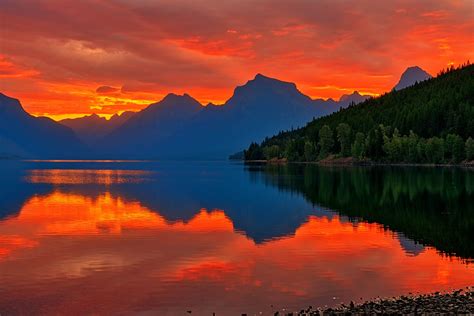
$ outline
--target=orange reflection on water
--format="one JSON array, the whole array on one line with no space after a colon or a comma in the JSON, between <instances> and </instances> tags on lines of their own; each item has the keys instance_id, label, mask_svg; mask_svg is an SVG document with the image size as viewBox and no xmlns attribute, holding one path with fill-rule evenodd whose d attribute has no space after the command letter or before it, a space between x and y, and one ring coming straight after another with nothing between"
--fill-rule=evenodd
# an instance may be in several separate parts
<instances>
[{"instance_id":1,"label":"orange reflection on water","mask_svg":"<svg viewBox=\"0 0 474 316\"><path fill-rule=\"evenodd\" d=\"M114 159L116 160L106 159L97 160L91 159L26 159L23 161L30 162L35 162L52 163L50 162L57 163L117 163L124 162L128 163L137 162L142 162L151 161L153 160L120 160Z\"/></svg>"},{"instance_id":2,"label":"orange reflection on water","mask_svg":"<svg viewBox=\"0 0 474 316\"><path fill-rule=\"evenodd\" d=\"M12 235L8 236L0 236L0 261L2 257L6 257L8 255L13 251L17 249L26 248L37 246L37 242L23 238L23 237Z\"/></svg>"},{"instance_id":3,"label":"orange reflection on water","mask_svg":"<svg viewBox=\"0 0 474 316\"><path fill-rule=\"evenodd\" d=\"M57 191L47 196L33 196L23 207L19 215L2 223L2 228L12 231L21 231L24 236L59 235L78 235L121 234L123 230L166 229L193 231L233 231L233 224L225 215L223 211L216 210L208 213L204 208L187 224L180 221L169 223L160 215L141 206L140 202L125 201L118 197L112 197L110 193L104 193L94 198L82 195L68 194ZM8 226L14 226L10 230Z\"/></svg>"},{"instance_id":4,"label":"orange reflection on water","mask_svg":"<svg viewBox=\"0 0 474 316\"><path fill-rule=\"evenodd\" d=\"M142 229L147 228L158 228L165 225L165 220L156 213L151 212L141 207L138 202L125 202L120 198L114 198L108 193L100 195L96 198L78 195L56 192L45 197L33 197L23 208L17 220L32 223L31 227L35 229L35 234L46 235L54 234L60 235L111 234L120 234L123 229L137 227Z\"/></svg>"},{"instance_id":5,"label":"orange reflection on water","mask_svg":"<svg viewBox=\"0 0 474 316\"><path fill-rule=\"evenodd\" d=\"M271 306L297 309L308 305L329 304L381 295L396 295L408 292L423 292L471 285L474 278L474 269L456 259L445 258L429 247L413 256L407 256L395 234L387 231L377 224L343 222L339 217L329 218L312 216L296 230L294 235L257 244L242 233L236 232L232 222L223 211L196 210L196 215L188 222L171 222L135 201L129 201L105 191L91 197L57 190L49 195L32 197L22 208L19 214L0 221L0 306L8 306L7 312L78 313L113 313L146 311L164 314L185 314L185 310L194 310L193 314L222 315L264 311L270 313Z\"/></svg>"},{"instance_id":6,"label":"orange reflection on water","mask_svg":"<svg viewBox=\"0 0 474 316\"><path fill-rule=\"evenodd\" d=\"M98 170L93 169L89 170L85 169L45 169L47 170L38 169L36 170L31 170L29 175L26 178L26 182L32 183L65 184L103 184L107 185L125 183L137 183L142 182L146 179L146 175L150 174L150 171L135 170L108 170L104 169Z\"/></svg>"}]
</instances>

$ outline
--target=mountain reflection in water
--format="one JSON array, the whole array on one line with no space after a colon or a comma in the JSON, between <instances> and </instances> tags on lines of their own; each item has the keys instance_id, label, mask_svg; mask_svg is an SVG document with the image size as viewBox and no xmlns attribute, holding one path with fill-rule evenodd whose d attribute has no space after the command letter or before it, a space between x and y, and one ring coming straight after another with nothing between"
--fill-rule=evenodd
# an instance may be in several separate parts
<instances>
[{"instance_id":1,"label":"mountain reflection in water","mask_svg":"<svg viewBox=\"0 0 474 316\"><path fill-rule=\"evenodd\" d=\"M371 208L364 204L365 213L355 216L357 207L344 209L345 198L322 199L311 180L323 176L332 188L347 176L340 173L357 171L320 169L314 170L275 170L267 167L220 163L169 164L123 163L91 164L45 163L35 162L8 168L0 185L0 310L8 313L119 313L154 312L185 315L188 309L199 315L270 312L281 308L296 309L309 305L329 305L382 295L396 295L408 292L426 292L472 285L474 270L468 256L441 255L433 236L428 236L432 243L424 245L413 237L409 228L405 231L393 229L398 222L389 217L390 223L377 222L370 217ZM426 220L428 225L442 225L432 218L432 213L414 212L415 220ZM456 226L452 222L459 214L442 226L434 226L445 231ZM463 192L458 199L472 198L472 193ZM462 184L471 173L460 174ZM387 206L379 202L379 212L383 213ZM373 194L371 184L360 183ZM386 179L385 171L378 171L380 179ZM411 201L416 200L417 192L411 191ZM418 205L406 202L408 210ZM469 247L460 244L460 253ZM363 177L359 181L372 181L370 177ZM407 198L401 193L396 201ZM361 202L354 196L354 203Z\"/></svg>"}]
</instances>

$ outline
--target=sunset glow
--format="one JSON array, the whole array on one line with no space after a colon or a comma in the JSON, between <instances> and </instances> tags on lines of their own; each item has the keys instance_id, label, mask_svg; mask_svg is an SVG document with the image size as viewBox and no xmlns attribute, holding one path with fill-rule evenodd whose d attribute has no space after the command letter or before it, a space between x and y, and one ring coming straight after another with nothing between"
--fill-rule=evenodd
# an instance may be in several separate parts
<instances>
[{"instance_id":1,"label":"sunset glow","mask_svg":"<svg viewBox=\"0 0 474 316\"><path fill-rule=\"evenodd\" d=\"M105 117L128 110L136 111L160 99L169 92L188 93L204 105L210 102L221 104L230 97L235 86L243 84L257 73L296 83L302 92L314 98L337 98L355 90L364 94L377 95L390 90L397 82L401 73L409 66L417 65L434 75L447 66L460 64L474 58L474 5L471 0L429 1L347 1L343 2L298 0L293 1L267 0L261 1L167 0L163 1L129 0L43 1L8 0L0 2L0 92L20 99L27 112L59 119L95 113Z\"/></svg>"}]
</instances>

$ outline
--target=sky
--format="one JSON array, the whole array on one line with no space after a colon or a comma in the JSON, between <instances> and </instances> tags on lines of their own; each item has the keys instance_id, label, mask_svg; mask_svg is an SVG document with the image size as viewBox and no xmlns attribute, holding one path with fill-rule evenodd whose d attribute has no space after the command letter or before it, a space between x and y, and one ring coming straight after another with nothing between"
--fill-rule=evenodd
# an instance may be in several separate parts
<instances>
[{"instance_id":1,"label":"sky","mask_svg":"<svg viewBox=\"0 0 474 316\"><path fill-rule=\"evenodd\" d=\"M137 111L160 99L170 92L181 94L188 93L203 104L210 102L219 104L231 97L235 86L244 84L258 73L295 83L302 92L314 98L337 98L356 90L364 94L376 95L390 90L407 67L417 65L434 75L449 65L457 65L474 59L474 0L389 0L385 1L361 0L196 0L1 0L0 5L0 92L19 99L26 110L34 115L42 115L57 119L81 116L92 113L107 116L129 110Z\"/></svg>"}]
</instances>

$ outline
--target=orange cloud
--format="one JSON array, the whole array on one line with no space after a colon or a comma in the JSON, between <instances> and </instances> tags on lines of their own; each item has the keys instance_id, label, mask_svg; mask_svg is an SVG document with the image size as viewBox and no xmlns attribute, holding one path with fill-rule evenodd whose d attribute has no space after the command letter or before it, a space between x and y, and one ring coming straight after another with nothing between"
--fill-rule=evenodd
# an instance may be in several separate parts
<instances>
[{"instance_id":1,"label":"orange cloud","mask_svg":"<svg viewBox=\"0 0 474 316\"><path fill-rule=\"evenodd\" d=\"M3 56L0 55L0 78L6 79L10 78L25 78L32 77L40 74L39 73L39 72L32 69L23 69L19 67L9 60Z\"/></svg>"},{"instance_id":2,"label":"orange cloud","mask_svg":"<svg viewBox=\"0 0 474 316\"><path fill-rule=\"evenodd\" d=\"M407 2L403 0L375 3L369 0L336 2L298 0L228 1L204 0L198 4L183 0L154 2L122 0L107 0L91 3L87 1L63 1L50 5L43 1L7 0L0 3L1 36L0 47L0 91L21 99L26 109L34 114L55 117L74 116L96 112L103 116L126 110L138 110L169 92L188 93L204 104L210 101L221 103L231 96L233 88L259 73L297 83L301 91L313 97L338 99L342 93L353 89L376 95L392 89L404 69L416 64L433 74L450 64L459 64L474 58L474 13L471 0ZM95 91L102 86L116 87L119 91ZM98 98L97 93L111 96L108 100Z\"/></svg>"}]
</instances>

